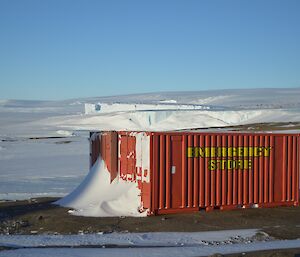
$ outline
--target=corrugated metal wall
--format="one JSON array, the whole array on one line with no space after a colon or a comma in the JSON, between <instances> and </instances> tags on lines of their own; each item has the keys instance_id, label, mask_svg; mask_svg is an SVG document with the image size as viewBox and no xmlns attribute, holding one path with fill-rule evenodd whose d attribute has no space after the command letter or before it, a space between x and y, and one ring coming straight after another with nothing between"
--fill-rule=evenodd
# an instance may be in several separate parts
<instances>
[{"instance_id":1,"label":"corrugated metal wall","mask_svg":"<svg viewBox=\"0 0 300 257\"><path fill-rule=\"evenodd\" d=\"M146 133L150 138L150 168L140 166L137 162L137 156L141 156L139 151L145 151L144 146L137 147L137 142L141 142L139 138L143 132L120 132L110 131L91 133L91 148L90 165L92 166L101 154L111 174L111 182L119 175L122 180L136 182L141 192L141 199L144 207L150 209L150 214L205 210L279 206L280 205L299 205L300 139L299 134L213 133L159 132ZM147 157L144 154L142 159Z\"/></svg>"},{"instance_id":2,"label":"corrugated metal wall","mask_svg":"<svg viewBox=\"0 0 300 257\"><path fill-rule=\"evenodd\" d=\"M298 204L299 198L299 135L247 134L236 133L224 134L207 133L203 134L187 133L153 133L152 144L152 212L157 213L198 210L203 207L207 210L218 208L222 209L231 208L259 206L289 205Z\"/></svg>"},{"instance_id":3,"label":"corrugated metal wall","mask_svg":"<svg viewBox=\"0 0 300 257\"><path fill-rule=\"evenodd\" d=\"M111 175L111 181L112 181L117 177L118 173L118 133L114 131L107 131L103 132L91 132L90 135L90 167L94 166L93 165L97 160L100 155L103 160L104 160Z\"/></svg>"}]
</instances>

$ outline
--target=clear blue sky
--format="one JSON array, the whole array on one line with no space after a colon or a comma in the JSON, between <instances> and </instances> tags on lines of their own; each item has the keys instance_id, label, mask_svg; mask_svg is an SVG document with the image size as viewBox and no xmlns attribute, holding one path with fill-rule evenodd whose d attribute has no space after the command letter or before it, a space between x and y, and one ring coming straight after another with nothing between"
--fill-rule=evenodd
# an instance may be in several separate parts
<instances>
[{"instance_id":1,"label":"clear blue sky","mask_svg":"<svg viewBox=\"0 0 300 257\"><path fill-rule=\"evenodd\" d=\"M198 90L234 88L290 87L300 87L300 0L294 0L180 0L141 1L119 0L80 0L0 0L0 98L21 99L58 99L162 91Z\"/></svg>"}]
</instances>

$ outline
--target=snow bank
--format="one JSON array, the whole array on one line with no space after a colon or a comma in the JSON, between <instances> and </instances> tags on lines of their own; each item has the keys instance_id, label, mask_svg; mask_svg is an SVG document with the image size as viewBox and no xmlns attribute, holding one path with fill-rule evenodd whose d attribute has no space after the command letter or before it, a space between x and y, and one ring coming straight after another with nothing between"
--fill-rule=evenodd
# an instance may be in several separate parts
<instances>
[{"instance_id":1,"label":"snow bank","mask_svg":"<svg viewBox=\"0 0 300 257\"><path fill-rule=\"evenodd\" d=\"M182 245L166 247L155 247L151 246L147 247L137 247L105 248L107 247L97 248L95 246L80 248L68 248L64 247L60 248L59 247L49 248L31 248L19 249L11 251L0 251L0 257L42 257L80 257L84 256L93 257L126 257L130 256L157 257L179 257L186 256L184 257L207 256L221 256L215 253L230 254L239 254L238 256L244 255L248 252L267 250L284 249L299 248L299 240L282 240L280 241L262 242L235 244L215 245L215 244L203 246L195 245L197 246L188 246Z\"/></svg>"},{"instance_id":2,"label":"snow bank","mask_svg":"<svg viewBox=\"0 0 300 257\"><path fill-rule=\"evenodd\" d=\"M0 256L11 257L38 257L42 256L50 257L54 256L61 257L87 256L92 257L106 256L115 257L142 256L151 257L155 256L160 257L170 256L174 257L189 256L211 256L217 253L227 254L238 253L243 253L261 250L299 248L300 240L271 240L267 235L263 238L256 236L257 230L247 230L233 230L185 233L175 232L147 233L121 233L99 234L71 235L0 235L0 246L14 247L16 250L10 251L0 251Z\"/></svg>"},{"instance_id":3,"label":"snow bank","mask_svg":"<svg viewBox=\"0 0 300 257\"><path fill-rule=\"evenodd\" d=\"M63 235L0 235L0 246L30 247L49 246L84 246L99 245L97 246L105 245L128 246L165 246L163 247L172 246L174 247L183 245L192 247L196 245L203 246L208 245L208 242L213 243L218 242L226 244L239 243L244 243L250 240L253 241L258 241L260 238L255 237L260 231L256 229L242 229L238 230L205 231L201 232L157 232L135 233L116 233L118 232L110 233L88 234L81 235L83 234ZM268 239L267 234L264 239Z\"/></svg>"},{"instance_id":4,"label":"snow bank","mask_svg":"<svg viewBox=\"0 0 300 257\"><path fill-rule=\"evenodd\" d=\"M105 217L118 216L130 216L139 217L146 216L147 212L139 212L141 200L140 199L140 191L137 186L137 183L116 179L110 184L110 174L104 161L99 157L88 174L81 184L71 193L65 197L54 203L66 207L75 208L70 213L81 216Z\"/></svg>"}]
</instances>

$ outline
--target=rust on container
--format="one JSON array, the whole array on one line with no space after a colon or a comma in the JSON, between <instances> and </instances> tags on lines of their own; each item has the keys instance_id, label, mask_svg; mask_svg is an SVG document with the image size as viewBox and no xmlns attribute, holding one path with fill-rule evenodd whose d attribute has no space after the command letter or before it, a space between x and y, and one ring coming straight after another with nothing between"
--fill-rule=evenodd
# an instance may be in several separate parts
<instances>
[{"instance_id":1,"label":"rust on container","mask_svg":"<svg viewBox=\"0 0 300 257\"><path fill-rule=\"evenodd\" d=\"M201 209L209 210L218 209L224 210L229 209L259 207L266 207L299 205L300 140L299 134L250 133L233 132L221 133L179 132L139 132L106 131L102 132L91 132L90 159L91 167L95 162L100 154L111 174L111 181L117 178L136 183L140 191L140 197L143 208L150 215L169 213L197 211Z\"/></svg>"}]
</instances>

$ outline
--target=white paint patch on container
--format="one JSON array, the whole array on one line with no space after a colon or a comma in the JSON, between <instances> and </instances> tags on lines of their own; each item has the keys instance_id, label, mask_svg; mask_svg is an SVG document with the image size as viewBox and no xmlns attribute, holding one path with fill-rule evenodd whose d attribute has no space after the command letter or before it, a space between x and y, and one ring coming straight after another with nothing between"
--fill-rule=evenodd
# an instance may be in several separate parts
<instances>
[{"instance_id":1,"label":"white paint patch on container","mask_svg":"<svg viewBox=\"0 0 300 257\"><path fill-rule=\"evenodd\" d=\"M136 138L136 150L135 148L136 156L136 167L138 172L137 176L137 180L141 180L143 182L150 183L150 136L146 134L148 133L142 132L134 132L133 134Z\"/></svg>"}]
</instances>

